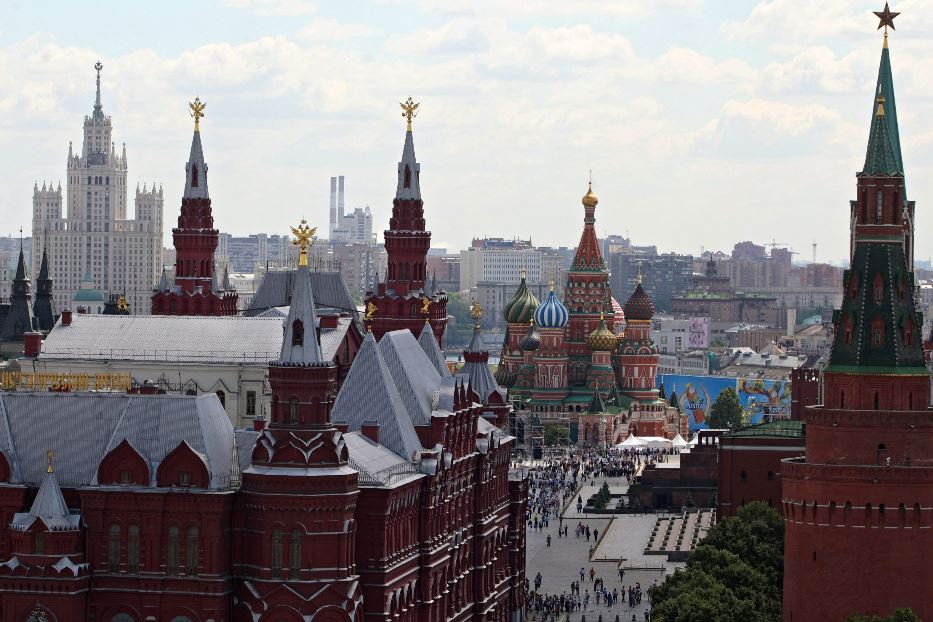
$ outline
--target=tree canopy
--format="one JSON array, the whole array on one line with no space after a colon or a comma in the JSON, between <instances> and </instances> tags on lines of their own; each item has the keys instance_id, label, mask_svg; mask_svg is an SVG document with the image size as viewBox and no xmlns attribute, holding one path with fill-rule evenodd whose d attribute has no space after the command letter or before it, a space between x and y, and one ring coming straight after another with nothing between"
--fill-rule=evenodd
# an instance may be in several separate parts
<instances>
[{"instance_id":1,"label":"tree canopy","mask_svg":"<svg viewBox=\"0 0 933 622\"><path fill-rule=\"evenodd\" d=\"M722 390L712 405L708 422L710 428L737 429L741 426L742 414L742 407L737 393L735 389L730 386Z\"/></svg>"},{"instance_id":2,"label":"tree canopy","mask_svg":"<svg viewBox=\"0 0 933 622\"><path fill-rule=\"evenodd\" d=\"M684 569L680 569L652 590L652 619L664 622L736 621L778 622L782 614L783 561L784 525L779 513L761 502L755 502L740 508L736 517L725 519L710 529L709 534L690 555Z\"/></svg>"},{"instance_id":3,"label":"tree canopy","mask_svg":"<svg viewBox=\"0 0 933 622\"><path fill-rule=\"evenodd\" d=\"M847 622L921 622L919 617L911 611L908 607L907 609L898 609L892 615L887 617L871 616L864 616L858 615L848 618Z\"/></svg>"},{"instance_id":4,"label":"tree canopy","mask_svg":"<svg viewBox=\"0 0 933 622\"><path fill-rule=\"evenodd\" d=\"M447 309L448 314L455 318L455 322L449 322L445 332L444 341L446 346L464 346L469 343L473 332L473 321L470 312L469 306L463 302L458 294L449 294Z\"/></svg>"}]
</instances>

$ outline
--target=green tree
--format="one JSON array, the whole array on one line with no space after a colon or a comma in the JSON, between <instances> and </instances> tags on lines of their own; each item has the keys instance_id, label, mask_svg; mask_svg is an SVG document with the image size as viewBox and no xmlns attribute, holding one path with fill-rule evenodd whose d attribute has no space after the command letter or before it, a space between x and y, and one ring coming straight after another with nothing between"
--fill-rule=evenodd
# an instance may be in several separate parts
<instances>
[{"instance_id":1,"label":"green tree","mask_svg":"<svg viewBox=\"0 0 933 622\"><path fill-rule=\"evenodd\" d=\"M734 388L730 387L722 390L712 405L708 422L709 428L721 428L736 429L741 426L742 410L738 395Z\"/></svg>"},{"instance_id":2,"label":"green tree","mask_svg":"<svg viewBox=\"0 0 933 622\"><path fill-rule=\"evenodd\" d=\"M469 306L463 302L458 294L449 294L447 309L448 315L453 316L454 321L448 323L444 338L445 346L464 346L468 345L471 339L473 330L473 321L470 312Z\"/></svg>"},{"instance_id":3,"label":"green tree","mask_svg":"<svg viewBox=\"0 0 933 622\"><path fill-rule=\"evenodd\" d=\"M906 609L897 609L894 614L888 617L870 616L864 616L858 615L848 618L846 622L921 622L921 619L908 608Z\"/></svg>"},{"instance_id":4,"label":"green tree","mask_svg":"<svg viewBox=\"0 0 933 622\"><path fill-rule=\"evenodd\" d=\"M740 508L735 517L725 519L710 529L709 534L690 555L684 568L679 570L652 589L652 619L664 622L691 622L703 620L716 620L722 622L778 622L782 614L783 552L783 520L777 512L759 501Z\"/></svg>"}]
</instances>

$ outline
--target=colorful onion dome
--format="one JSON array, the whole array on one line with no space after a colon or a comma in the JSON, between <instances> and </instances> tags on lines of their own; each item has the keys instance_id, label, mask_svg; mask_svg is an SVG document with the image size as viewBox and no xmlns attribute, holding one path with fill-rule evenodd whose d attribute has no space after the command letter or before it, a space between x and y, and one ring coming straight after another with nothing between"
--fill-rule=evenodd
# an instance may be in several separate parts
<instances>
[{"instance_id":1,"label":"colorful onion dome","mask_svg":"<svg viewBox=\"0 0 933 622\"><path fill-rule=\"evenodd\" d=\"M635 290L624 306L624 313L627 321L638 320L649 320L653 317L655 310L653 302L644 290L641 283L640 277Z\"/></svg>"},{"instance_id":2,"label":"colorful onion dome","mask_svg":"<svg viewBox=\"0 0 933 622\"><path fill-rule=\"evenodd\" d=\"M613 350L616 343L616 337L608 328L603 318L601 316L599 325L587 338L587 345L591 351L595 351L608 352Z\"/></svg>"},{"instance_id":3,"label":"colorful onion dome","mask_svg":"<svg viewBox=\"0 0 933 622\"><path fill-rule=\"evenodd\" d=\"M565 327L569 319L569 314L566 308L557 298L554 292L552 280L551 289L545 301L538 306L534 316L536 324L541 328L561 328Z\"/></svg>"},{"instance_id":4,"label":"colorful onion dome","mask_svg":"<svg viewBox=\"0 0 933 622\"><path fill-rule=\"evenodd\" d=\"M610 296L611 305L614 319L614 329L617 335L623 332L625 321L625 314L622 306L614 297Z\"/></svg>"},{"instance_id":5,"label":"colorful onion dome","mask_svg":"<svg viewBox=\"0 0 933 622\"><path fill-rule=\"evenodd\" d=\"M595 207L598 203L598 196L592 191L592 187L591 182L587 192L582 198L582 204L586 207Z\"/></svg>"},{"instance_id":6,"label":"colorful onion dome","mask_svg":"<svg viewBox=\"0 0 933 622\"><path fill-rule=\"evenodd\" d=\"M524 336L520 342L520 347L523 352L532 352L537 350L540 346L540 334L537 328L533 324L528 334Z\"/></svg>"},{"instance_id":7,"label":"colorful onion dome","mask_svg":"<svg viewBox=\"0 0 933 622\"><path fill-rule=\"evenodd\" d=\"M527 324L534 316L534 314L539 305L539 301L528 288L526 282L526 272L522 269L520 283L518 288L514 295L503 307L503 316L506 322L512 324Z\"/></svg>"}]
</instances>

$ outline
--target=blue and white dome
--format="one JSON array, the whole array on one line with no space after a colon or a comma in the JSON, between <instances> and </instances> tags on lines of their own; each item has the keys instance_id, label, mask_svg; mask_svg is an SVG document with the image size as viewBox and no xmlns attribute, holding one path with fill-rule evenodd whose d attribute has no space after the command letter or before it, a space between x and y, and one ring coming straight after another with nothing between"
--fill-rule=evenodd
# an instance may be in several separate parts
<instances>
[{"instance_id":1,"label":"blue and white dome","mask_svg":"<svg viewBox=\"0 0 933 622\"><path fill-rule=\"evenodd\" d=\"M552 328L562 328L566 326L569 318L569 314L566 308L557 298L552 288L547 297L538 307L535 313L535 322L537 326L543 329Z\"/></svg>"}]
</instances>

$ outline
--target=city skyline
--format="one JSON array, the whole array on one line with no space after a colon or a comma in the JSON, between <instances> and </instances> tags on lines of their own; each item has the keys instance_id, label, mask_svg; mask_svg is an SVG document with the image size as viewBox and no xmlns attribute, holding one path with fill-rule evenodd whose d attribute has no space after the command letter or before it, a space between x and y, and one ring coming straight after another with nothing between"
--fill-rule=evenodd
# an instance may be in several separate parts
<instances>
[{"instance_id":1,"label":"city skyline","mask_svg":"<svg viewBox=\"0 0 933 622\"><path fill-rule=\"evenodd\" d=\"M65 141L79 142L81 120L94 104L94 62L102 60L102 107L113 119L118 151L125 141L132 164L129 183L162 183L170 207L180 199L190 123L186 103L197 94L210 105L203 130L219 229L238 235L262 230L283 231L296 212L321 225L328 221L328 177L347 175L347 208L370 205L377 223L388 215L404 123L396 104L409 95L423 104L414 125L425 198L438 208L428 221L436 247L465 248L473 235L522 235L548 246L574 246L576 239L563 224L582 219L578 203L591 168L601 203L596 215L598 235L627 232L638 243L654 243L666 251L728 250L738 240L787 242L806 259L816 238L818 260L837 262L847 255L848 239L831 224L848 211L848 175L859 169L881 34L867 28L875 4L838 2L802 7L780 0L723 7L694 0L670 0L644 8L633 3L566 5L544 1L532 9L512 7L494 12L482 3L382 2L339 8L294 1L230 0L206 5L194 19L172 19L173 10L143 18L141 9L110 5L102 16L60 3L52 10L16 5L0 35L0 56L12 70L0 80L9 94L1 100L0 163L9 176L0 193L0 210L12 231L28 223L32 182L59 179ZM897 88L912 103L900 111L902 129L916 137L904 150L912 198L918 201L918 260L929 258L933 242L922 223L932 163L923 148L933 140L933 125L922 112L933 95L922 81L933 3L922 0L899 7L907 14L891 38L892 55L899 68ZM105 41L80 26L93 18L122 24L120 31ZM779 217L799 225L786 230L761 224ZM169 28L174 36L146 39L142 32ZM662 227L649 213L690 226ZM475 226L464 227L462 215L469 213Z\"/></svg>"}]
</instances>

